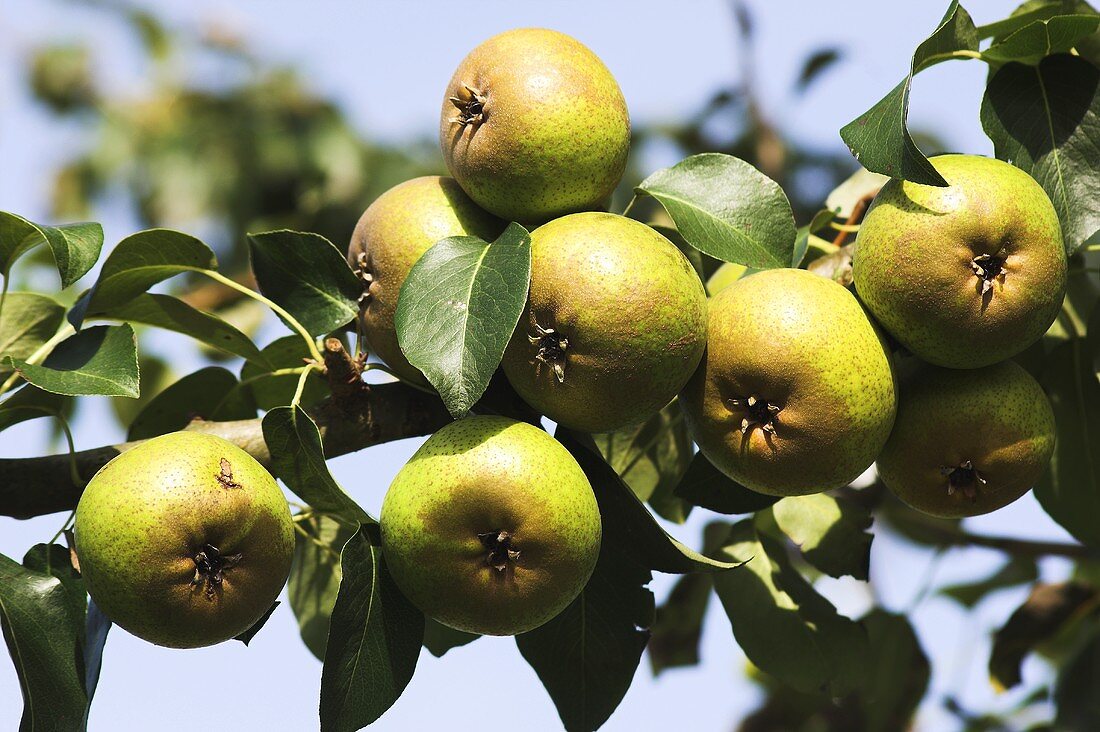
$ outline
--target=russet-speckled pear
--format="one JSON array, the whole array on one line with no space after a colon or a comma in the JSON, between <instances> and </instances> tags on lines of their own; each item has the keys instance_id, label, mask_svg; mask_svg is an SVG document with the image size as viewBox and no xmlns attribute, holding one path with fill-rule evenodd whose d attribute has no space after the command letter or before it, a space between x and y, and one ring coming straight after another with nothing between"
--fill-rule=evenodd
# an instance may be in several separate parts
<instances>
[{"instance_id":1,"label":"russet-speckled pear","mask_svg":"<svg viewBox=\"0 0 1100 732\"><path fill-rule=\"evenodd\" d=\"M930 161L951 186L937 188L894 179L887 183L874 200L859 230L853 263L854 283L861 299L878 322L906 348L926 362L953 368L977 368L1014 356L1042 336L1058 314L1066 287L1066 258L1057 213L1042 187L1022 170L1000 160L970 155L943 155Z\"/></svg>"},{"instance_id":2,"label":"russet-speckled pear","mask_svg":"<svg viewBox=\"0 0 1100 732\"><path fill-rule=\"evenodd\" d=\"M137 637L162 646L188 648L211 645L235 637L251 627L270 608L288 578L294 545L294 531L288 504L272 476L249 454L221 437L195 432L177 432L152 439L120 454L101 469L86 486L78 505L75 521L76 548L88 593L108 618Z\"/></svg>"},{"instance_id":3,"label":"russet-speckled pear","mask_svg":"<svg viewBox=\"0 0 1100 732\"><path fill-rule=\"evenodd\" d=\"M684 254L653 228L619 215L591 212L567 216L545 224L532 232L532 265L529 301L503 357L502 367L513 388L532 407L561 425L587 432L606 432L643 421L666 405L690 378L705 348L707 300L702 283Z\"/></svg>"},{"instance_id":4,"label":"russet-speckled pear","mask_svg":"<svg viewBox=\"0 0 1100 732\"><path fill-rule=\"evenodd\" d=\"M889 357L876 330L854 297L841 285L803 270L773 269L754 274L733 283L711 298L706 353L697 371L683 391L680 399L691 431L703 454L722 472L751 489L773 495L806 495L846 485L872 464L889 435L896 408L895 382Z\"/></svg>"},{"instance_id":5,"label":"russet-speckled pear","mask_svg":"<svg viewBox=\"0 0 1100 732\"><path fill-rule=\"evenodd\" d=\"M979 369L953 370L922 364L914 373L902 379L898 412L893 432L877 462L879 474L885 485L907 504L923 512L942 517L966 517L987 513L1013 502L1027 492L1041 476L1052 455L1055 442L1055 423L1052 408L1040 385L1022 367L1010 360Z\"/></svg>"},{"instance_id":6,"label":"russet-speckled pear","mask_svg":"<svg viewBox=\"0 0 1100 732\"><path fill-rule=\"evenodd\" d=\"M394 317L401 287L414 264L429 248L441 239L459 236L477 236L488 241L495 239L506 225L474 204L451 177L424 176L404 182L385 192L366 209L353 232L348 252L348 262L366 282L367 294L360 311L360 324L370 350L405 380L420 384L427 383L421 372L409 363L400 349L394 326Z\"/></svg>"},{"instance_id":7,"label":"russet-speckled pear","mask_svg":"<svg viewBox=\"0 0 1100 732\"><path fill-rule=\"evenodd\" d=\"M630 124L626 104L616 80L598 57L576 39L553 30L526 28L504 32L480 44L461 62L447 88L442 105L440 128L441 149L448 169L475 202L504 219L535 225L566 213L604 208L625 170L630 138Z\"/></svg>"},{"instance_id":8,"label":"russet-speckled pear","mask_svg":"<svg viewBox=\"0 0 1100 732\"><path fill-rule=\"evenodd\" d=\"M559 442L535 426L496 416L474 416L451 423L430 437L396 476L384 499L380 519L383 550L392 576L403 593L428 616L450 627L479 634L512 635L532 630L555 616L577 597L591 575L601 548L601 518L592 489L580 466Z\"/></svg>"}]
</instances>

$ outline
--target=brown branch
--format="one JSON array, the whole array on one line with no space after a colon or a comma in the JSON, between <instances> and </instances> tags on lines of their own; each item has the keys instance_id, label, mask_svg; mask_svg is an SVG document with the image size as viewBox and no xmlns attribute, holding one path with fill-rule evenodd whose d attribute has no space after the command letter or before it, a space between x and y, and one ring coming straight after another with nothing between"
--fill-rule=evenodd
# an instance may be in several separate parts
<instances>
[{"instance_id":1,"label":"brown branch","mask_svg":"<svg viewBox=\"0 0 1100 732\"><path fill-rule=\"evenodd\" d=\"M845 223L846 226L854 225L860 222L870 204L879 191L877 190L868 193L856 201ZM839 231L833 241L834 245L839 247L844 244L850 232L844 231Z\"/></svg>"},{"instance_id":2,"label":"brown branch","mask_svg":"<svg viewBox=\"0 0 1100 732\"><path fill-rule=\"evenodd\" d=\"M309 411L321 432L327 459L375 445L408 437L430 434L452 420L439 398L399 383L369 385L365 384L353 394L333 395ZM73 485L69 469L69 454L43 457L0 459L0 515L23 519L73 509L80 498L81 488ZM270 456L263 438L260 418L228 422L195 421L185 429L217 435L237 444L266 466L270 463ZM86 480L111 459L139 442L131 442L85 450L75 453L78 476Z\"/></svg>"},{"instance_id":3,"label":"brown branch","mask_svg":"<svg viewBox=\"0 0 1100 732\"><path fill-rule=\"evenodd\" d=\"M998 550L1013 556L1038 558L1045 556L1059 556L1075 559L1100 559L1100 550L1080 544L1064 542L1031 541L1002 536L973 534L949 525L942 524L933 518L920 527L940 540L940 546L959 547L974 546Z\"/></svg>"}]
</instances>

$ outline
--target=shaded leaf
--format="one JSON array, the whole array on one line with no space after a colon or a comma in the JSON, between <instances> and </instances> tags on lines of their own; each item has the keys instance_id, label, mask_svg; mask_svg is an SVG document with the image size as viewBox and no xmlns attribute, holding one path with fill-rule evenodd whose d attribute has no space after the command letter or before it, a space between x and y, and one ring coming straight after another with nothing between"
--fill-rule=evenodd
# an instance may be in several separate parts
<instances>
[{"instance_id":1,"label":"shaded leaf","mask_svg":"<svg viewBox=\"0 0 1100 732\"><path fill-rule=\"evenodd\" d=\"M386 568L376 526L361 526L345 545L341 557L343 576L333 610L321 681L320 718L322 732L353 732L375 721L396 701L413 675L423 639L424 617L398 590Z\"/></svg>"},{"instance_id":2,"label":"shaded leaf","mask_svg":"<svg viewBox=\"0 0 1100 732\"><path fill-rule=\"evenodd\" d=\"M870 652L864 687L859 692L866 726L862 728L869 732L891 732L908 728L928 687L931 674L930 663L909 620L903 615L898 615L876 608L861 619L860 623L867 633Z\"/></svg>"},{"instance_id":3,"label":"shaded leaf","mask_svg":"<svg viewBox=\"0 0 1100 732\"><path fill-rule=\"evenodd\" d=\"M7 356L17 359L26 359L55 334L64 320L65 308L52 298L32 292L10 292L0 298L3 308L0 312L0 357ZM7 373L4 368L0 366L0 373Z\"/></svg>"},{"instance_id":4,"label":"shaded leaf","mask_svg":"<svg viewBox=\"0 0 1100 732\"><path fill-rule=\"evenodd\" d=\"M267 622L271 615L279 605L280 601L276 600L260 619L255 622L252 626L242 633L234 637L234 640L237 640L248 646L251 641Z\"/></svg>"},{"instance_id":5,"label":"shaded leaf","mask_svg":"<svg viewBox=\"0 0 1100 732\"><path fill-rule=\"evenodd\" d=\"M1017 30L1040 20L1044 20L1066 12L1065 8L1067 4L1064 0L1029 0L1020 6L1007 18L977 27L977 31L980 39L993 38L1003 38Z\"/></svg>"},{"instance_id":6,"label":"shaded leaf","mask_svg":"<svg viewBox=\"0 0 1100 732\"><path fill-rule=\"evenodd\" d=\"M867 509L852 502L821 493L784 498L774 505L772 511L778 526L801 550L804 557L811 565L833 577L848 575L866 582L868 575L872 535L866 531L871 525L872 517Z\"/></svg>"},{"instance_id":7,"label":"shaded leaf","mask_svg":"<svg viewBox=\"0 0 1100 732\"><path fill-rule=\"evenodd\" d=\"M15 261L26 252L44 242L50 249L60 276L62 289L67 288L90 270L97 260L103 244L103 230L99 223L79 223L52 227L33 223L15 214L0 211L0 273L7 277Z\"/></svg>"},{"instance_id":8,"label":"shaded leaf","mask_svg":"<svg viewBox=\"0 0 1100 732\"><path fill-rule=\"evenodd\" d=\"M653 173L636 188L636 193L650 195L659 201L673 220L679 233L691 246L717 259L762 269L790 266L796 237L796 229L790 204L784 192L776 183L745 161L728 155L713 153L704 153L689 157L674 166Z\"/></svg>"},{"instance_id":9,"label":"shaded leaf","mask_svg":"<svg viewBox=\"0 0 1100 732\"><path fill-rule=\"evenodd\" d=\"M376 523L335 481L328 469L323 452L320 434L315 423L299 406L284 406L270 410L264 417L262 423L264 438L270 452L272 472L279 478L298 496L317 511L334 515L353 525L357 523L370 524Z\"/></svg>"},{"instance_id":10,"label":"shaded leaf","mask_svg":"<svg viewBox=\"0 0 1100 732\"><path fill-rule=\"evenodd\" d=\"M954 600L964 607L972 608L990 594L998 590L1033 582L1038 578L1038 570L1034 558L1022 557L1013 557L994 573L980 581L952 585L940 589L939 593Z\"/></svg>"},{"instance_id":11,"label":"shaded leaf","mask_svg":"<svg viewBox=\"0 0 1100 732\"><path fill-rule=\"evenodd\" d=\"M22 360L4 356L3 362L16 369L25 380L44 390L66 395L139 396L139 375L135 335L130 325L115 326L99 326L82 331L61 342L41 365L31 365Z\"/></svg>"},{"instance_id":12,"label":"shaded leaf","mask_svg":"<svg viewBox=\"0 0 1100 732\"><path fill-rule=\"evenodd\" d=\"M772 505L778 501L779 497L758 493L742 486L719 471L701 452L696 452L686 472L674 492L675 495L697 506L723 514L737 514L752 513Z\"/></svg>"},{"instance_id":13,"label":"shaded leaf","mask_svg":"<svg viewBox=\"0 0 1100 732\"><path fill-rule=\"evenodd\" d=\"M917 147L907 128L907 117L911 79L920 71L942 61L950 59L954 51L978 51L978 35L971 18L956 0L953 0L940 23L930 36L918 46L913 55L909 74L892 90L871 108L841 129L841 137L865 169L885 175L927 185L946 186L946 182Z\"/></svg>"},{"instance_id":14,"label":"shaded leaf","mask_svg":"<svg viewBox=\"0 0 1100 732\"><path fill-rule=\"evenodd\" d=\"M339 329L356 317L359 311L358 300L363 291L363 284L351 269L342 253L328 240L317 234L281 230L249 235L248 240L253 270L262 293L285 309L314 337Z\"/></svg>"},{"instance_id":15,"label":"shaded leaf","mask_svg":"<svg viewBox=\"0 0 1100 732\"><path fill-rule=\"evenodd\" d=\"M837 48L823 48L814 52L804 61L795 85L796 91L803 92L824 72L842 58L841 50Z\"/></svg>"},{"instance_id":16,"label":"shaded leaf","mask_svg":"<svg viewBox=\"0 0 1100 732\"><path fill-rule=\"evenodd\" d=\"M215 270L217 262L213 251L201 241L189 235L166 229L153 229L136 233L120 241L108 256L93 287L82 295L70 312L69 320L78 330L88 314L105 312L116 306L123 305L163 280L185 271Z\"/></svg>"},{"instance_id":17,"label":"shaded leaf","mask_svg":"<svg viewBox=\"0 0 1100 732\"><path fill-rule=\"evenodd\" d=\"M300 634L305 645L319 660L323 661L333 607L335 603L341 579L340 553L346 543L355 532L354 528L325 516L315 515L299 522L299 526L311 535L315 541L296 533L295 551L288 583L288 600L298 622Z\"/></svg>"},{"instance_id":18,"label":"shaded leaf","mask_svg":"<svg viewBox=\"0 0 1100 732\"><path fill-rule=\"evenodd\" d=\"M426 618L423 644L435 657L441 657L449 650L453 648L463 646L481 637L480 635L459 630L446 626L430 618Z\"/></svg>"},{"instance_id":19,"label":"shaded leaf","mask_svg":"<svg viewBox=\"0 0 1100 732\"><path fill-rule=\"evenodd\" d=\"M1093 545L1100 544L1100 525L1093 517L1100 515L1100 385L1084 340L1076 338L1056 346L1047 357L1044 371L1040 380L1052 404L1056 425L1056 442L1050 466L1034 488L1035 497L1050 516L1081 542Z\"/></svg>"},{"instance_id":20,"label":"shaded leaf","mask_svg":"<svg viewBox=\"0 0 1100 732\"><path fill-rule=\"evenodd\" d=\"M1004 626L995 633L989 663L989 671L992 680L1002 688L1009 689L1021 682L1020 668L1025 656L1040 643L1056 634L1062 625L1078 613L1094 610L1100 600L1096 588L1079 582L1066 582L1055 584L1036 584L1025 602L1010 617Z\"/></svg>"},{"instance_id":21,"label":"shaded leaf","mask_svg":"<svg viewBox=\"0 0 1100 732\"><path fill-rule=\"evenodd\" d=\"M420 370L439 393L451 414L457 418L465 415L486 390L523 311L530 280L531 257L529 232L514 222L492 244L471 236L446 238L436 243L417 261L402 285L394 320L400 347L410 363Z\"/></svg>"},{"instance_id":22,"label":"shaded leaf","mask_svg":"<svg viewBox=\"0 0 1100 732\"><path fill-rule=\"evenodd\" d=\"M47 416L56 415L60 412L68 397L39 389L28 383L0 404L0 431L27 420Z\"/></svg>"},{"instance_id":23,"label":"shaded leaf","mask_svg":"<svg viewBox=\"0 0 1100 732\"><path fill-rule=\"evenodd\" d=\"M216 413L220 420L248 419L256 416L256 406L248 400L226 398L239 393L235 390L239 381L232 373L222 367L207 367L179 379L152 398L131 422L127 435L127 441L142 440L183 429L194 419L211 420Z\"/></svg>"},{"instance_id":24,"label":"shaded leaf","mask_svg":"<svg viewBox=\"0 0 1100 732\"><path fill-rule=\"evenodd\" d=\"M261 360L246 362L240 372L241 383L238 388L242 397L253 400L260 409L267 410L290 404L299 382L299 374L286 374L276 375L271 372L284 369L302 368L310 357L310 353L303 339L295 334L279 338L266 346L261 350ZM328 386L323 376L315 370L307 379L300 403L307 409L329 394Z\"/></svg>"},{"instance_id":25,"label":"shaded leaf","mask_svg":"<svg viewBox=\"0 0 1100 732\"><path fill-rule=\"evenodd\" d=\"M1075 46L1077 42L1095 32L1100 23L1100 16L1092 15L1060 15L1046 20L1035 21L1017 30L982 52L983 59L998 62L1007 62L1012 61L1032 65L1039 63L1041 59L1049 55L1068 51Z\"/></svg>"},{"instance_id":26,"label":"shaded leaf","mask_svg":"<svg viewBox=\"0 0 1100 732\"><path fill-rule=\"evenodd\" d=\"M1094 631L1091 638L1083 646L1059 671L1053 698L1056 713L1053 730L1095 730L1100 728L1100 708L1097 704L1097 681L1100 677L1096 671L1100 666L1100 634Z\"/></svg>"},{"instance_id":27,"label":"shaded leaf","mask_svg":"<svg viewBox=\"0 0 1100 732\"><path fill-rule=\"evenodd\" d=\"M1021 168L1037 180L1050 197L1058 213L1067 252L1072 253L1100 228L1100 177L1100 69L1080 57L1064 54L1045 57L1036 67L1011 62L998 70L989 81L981 107L982 127L994 144L996 156Z\"/></svg>"}]
</instances>

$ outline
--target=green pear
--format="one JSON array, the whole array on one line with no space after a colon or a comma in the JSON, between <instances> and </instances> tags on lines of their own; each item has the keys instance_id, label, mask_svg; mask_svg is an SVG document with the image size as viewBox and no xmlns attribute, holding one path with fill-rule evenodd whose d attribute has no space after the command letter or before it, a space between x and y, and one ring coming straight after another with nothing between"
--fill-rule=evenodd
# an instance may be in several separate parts
<instances>
[{"instance_id":1,"label":"green pear","mask_svg":"<svg viewBox=\"0 0 1100 732\"><path fill-rule=\"evenodd\" d=\"M360 325L369 349L404 380L419 384L427 383L422 373L408 362L399 346L394 325L394 317L401 287L414 264L433 245L441 239L458 236L476 236L492 242L506 225L475 205L452 178L428 176L406 181L385 192L366 209L354 230L348 252L349 263L365 281L367 289L361 305Z\"/></svg>"},{"instance_id":2,"label":"green pear","mask_svg":"<svg viewBox=\"0 0 1100 732\"><path fill-rule=\"evenodd\" d=\"M703 454L722 472L749 488L766 494L786 496L819 492L848 484L872 464L888 437L896 409L895 385L889 357L874 326L850 292L836 283L803 270L773 268L737 281L711 298L705 357L680 398L690 429Z\"/></svg>"},{"instance_id":3,"label":"green pear","mask_svg":"<svg viewBox=\"0 0 1100 732\"><path fill-rule=\"evenodd\" d=\"M706 336L706 296L702 283L685 256L670 241L646 225L621 216L592 212L569 215L546 224L532 232L532 266L529 301L503 357L502 367L513 388L530 406L563 426L587 432L608 432L645 420L666 405L690 378L702 355Z\"/></svg>"},{"instance_id":4,"label":"green pear","mask_svg":"<svg viewBox=\"0 0 1100 732\"><path fill-rule=\"evenodd\" d=\"M380 520L383 549L388 568L401 591L428 616L450 627L479 634L512 635L532 630L555 616L577 597L592 574L601 546L601 519L592 488L577 462L561 444L536 426L501 417L477 416L450 423L430 437L396 476L384 499Z\"/></svg>"},{"instance_id":5,"label":"green pear","mask_svg":"<svg viewBox=\"0 0 1100 732\"><path fill-rule=\"evenodd\" d=\"M475 202L502 218L534 225L571 212L605 208L625 169L630 139L630 124L626 104L617 82L600 59L576 39L552 30L530 28L512 30L493 37L479 45L460 63L444 94L440 126L440 142L447 168Z\"/></svg>"},{"instance_id":6,"label":"green pear","mask_svg":"<svg viewBox=\"0 0 1100 732\"><path fill-rule=\"evenodd\" d=\"M288 504L272 476L249 454L221 437L195 432L178 432L148 440L122 453L98 471L86 487L76 509L75 530L76 550L88 593L108 618L137 637L162 646L188 648L211 645L235 637L254 625L271 606L288 578L294 546L294 531Z\"/></svg>"},{"instance_id":7,"label":"green pear","mask_svg":"<svg viewBox=\"0 0 1100 732\"><path fill-rule=\"evenodd\" d=\"M969 155L945 155L930 159L934 167L948 182L950 187L934 187L892 179L876 196L859 230L853 262L853 277L858 294L877 321L907 349L928 363L955 368L978 368L1014 356L1042 336L1058 314L1066 287L1066 259L1057 213L1042 187L1023 171L999 160Z\"/></svg>"},{"instance_id":8,"label":"green pear","mask_svg":"<svg viewBox=\"0 0 1100 732\"><path fill-rule=\"evenodd\" d=\"M979 369L953 370L922 364L911 374L902 379L898 412L894 429L876 464L883 483L904 502L923 512L942 517L966 517L987 513L1013 502L1027 492L1042 475L1051 458L1055 442L1055 423L1052 408L1040 385L1023 368L1011 360Z\"/></svg>"}]
</instances>

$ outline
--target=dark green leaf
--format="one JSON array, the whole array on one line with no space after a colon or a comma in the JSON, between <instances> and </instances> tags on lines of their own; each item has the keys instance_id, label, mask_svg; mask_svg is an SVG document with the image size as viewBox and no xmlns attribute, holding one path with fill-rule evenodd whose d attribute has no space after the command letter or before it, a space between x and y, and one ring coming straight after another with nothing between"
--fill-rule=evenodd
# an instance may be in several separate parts
<instances>
[{"instance_id":1,"label":"dark green leaf","mask_svg":"<svg viewBox=\"0 0 1100 732\"><path fill-rule=\"evenodd\" d=\"M181 378L151 399L130 424L127 440L142 440L183 429L194 419L211 420L216 413L221 421L255 418L256 406L248 401L234 398L226 399L232 395L240 396L236 390L238 379L229 371L220 367L207 367Z\"/></svg>"},{"instance_id":2,"label":"dark green leaf","mask_svg":"<svg viewBox=\"0 0 1100 732\"><path fill-rule=\"evenodd\" d=\"M317 511L338 516L353 525L357 523L374 524L374 520L336 483L328 469L323 452L320 434L315 423L298 405L273 408L264 417L262 423L264 438L270 452L272 472L284 481L291 490Z\"/></svg>"},{"instance_id":3,"label":"dark green leaf","mask_svg":"<svg viewBox=\"0 0 1100 732\"><path fill-rule=\"evenodd\" d=\"M969 15L956 0L952 0L947 12L934 32L918 46L913 56L909 73L906 78L870 109L841 129L841 137L864 168L874 172L927 185L946 186L947 182L934 168L914 142L907 128L907 116L911 78L923 69L950 58L955 51L976 51L978 47L978 34Z\"/></svg>"},{"instance_id":4,"label":"dark green leaf","mask_svg":"<svg viewBox=\"0 0 1100 732\"><path fill-rule=\"evenodd\" d=\"M629 548L632 559L647 569L669 573L727 570L738 564L712 559L692 550L670 536L659 525L652 515L601 456L590 438L559 427L555 436L570 452L584 471L595 492L603 523L603 543L618 543Z\"/></svg>"},{"instance_id":5,"label":"dark green leaf","mask_svg":"<svg viewBox=\"0 0 1100 732\"><path fill-rule=\"evenodd\" d=\"M281 230L248 236L253 269L261 292L289 312L311 335L318 336L339 329L358 315L358 299L363 292L363 284L348 265L344 255L328 240L317 234Z\"/></svg>"},{"instance_id":6,"label":"dark green leaf","mask_svg":"<svg viewBox=\"0 0 1100 732\"><path fill-rule=\"evenodd\" d=\"M343 575L332 615L321 681L320 718L322 732L354 732L378 719L398 698L413 675L423 639L424 617L398 590L386 568L375 526L361 526L345 545L341 557Z\"/></svg>"},{"instance_id":7,"label":"dark green leaf","mask_svg":"<svg viewBox=\"0 0 1100 732\"><path fill-rule=\"evenodd\" d=\"M842 616L791 567L783 546L765 535L758 535L750 520L735 524L723 553L725 557L746 562L739 570L712 575L715 589L729 618L738 643L754 665L785 683L803 692L821 692L840 697L862 683L862 671L868 651L866 634L858 625Z\"/></svg>"},{"instance_id":8,"label":"dark green leaf","mask_svg":"<svg viewBox=\"0 0 1100 732\"><path fill-rule=\"evenodd\" d=\"M280 602L276 600L260 619L255 622L252 626L242 633L233 639L237 640L248 646L251 641L267 622L274 611L279 606Z\"/></svg>"},{"instance_id":9,"label":"dark green leaf","mask_svg":"<svg viewBox=\"0 0 1100 732\"><path fill-rule=\"evenodd\" d=\"M604 458L621 477L641 501L648 502L660 516L681 524L692 506L671 494L692 459L692 442L678 402L674 401L645 422L613 432L593 435L593 439Z\"/></svg>"},{"instance_id":10,"label":"dark green leaf","mask_svg":"<svg viewBox=\"0 0 1100 732\"><path fill-rule=\"evenodd\" d=\"M0 625L17 674L25 703L19 732L41 732L47 730L66 732L83 729L88 702L83 657L85 630L85 606L76 602L77 595L83 596L82 582L72 573L67 550L55 545L48 549L40 544L28 556L28 566L22 566L0 554ZM45 555L48 551L63 579L44 571Z\"/></svg>"},{"instance_id":11,"label":"dark green leaf","mask_svg":"<svg viewBox=\"0 0 1100 732\"><path fill-rule=\"evenodd\" d=\"M92 289L83 294L71 310L69 320L78 329L88 315L109 312L112 308L129 303L132 299L146 292L151 286L182 272L190 271L213 270L217 268L217 262L213 251L200 240L180 232L164 229L153 229L136 233L122 240L109 254Z\"/></svg>"},{"instance_id":12,"label":"dark green leaf","mask_svg":"<svg viewBox=\"0 0 1100 732\"><path fill-rule=\"evenodd\" d=\"M330 619L341 581L340 552L355 531L352 527L324 516L316 515L297 524L313 538L306 538L297 532L294 558L288 583L288 599L299 625L300 634L305 645L318 659L323 661L330 625Z\"/></svg>"},{"instance_id":13,"label":"dark green leaf","mask_svg":"<svg viewBox=\"0 0 1100 732\"><path fill-rule=\"evenodd\" d=\"M1041 59L1049 55L1068 51L1081 39L1092 34L1100 24L1100 16L1092 15L1065 15L1034 22L1021 28L981 53L984 60L999 62L1008 62L1012 61L1032 65L1039 63Z\"/></svg>"},{"instance_id":14,"label":"dark green leaf","mask_svg":"<svg viewBox=\"0 0 1100 732\"><path fill-rule=\"evenodd\" d=\"M522 226L512 223L492 244L475 237L452 237L436 242L414 265L402 286L395 317L395 325L401 349L410 362L421 371L436 389L454 417L464 416L485 391L523 311L530 280L530 235Z\"/></svg>"},{"instance_id":15,"label":"dark green leaf","mask_svg":"<svg viewBox=\"0 0 1100 732\"><path fill-rule=\"evenodd\" d=\"M912 719L928 687L931 669L929 661L923 650L912 626L904 615L896 615L881 609L874 609L859 621L868 635L869 663L865 676L865 683L860 695L864 712L867 732L891 732L910 728Z\"/></svg>"},{"instance_id":16,"label":"dark green leaf","mask_svg":"<svg viewBox=\"0 0 1100 732\"><path fill-rule=\"evenodd\" d=\"M448 650L465 645L481 637L482 636L451 628L426 617L425 631L423 644L435 657L442 657Z\"/></svg>"},{"instance_id":17,"label":"dark green leaf","mask_svg":"<svg viewBox=\"0 0 1100 732\"><path fill-rule=\"evenodd\" d=\"M86 613L85 626L85 635L83 651L84 656L85 674L84 684L88 697L88 708L85 713L85 725L93 696L98 684L102 667L103 653L107 636L112 625L111 620L104 615L93 600L89 599Z\"/></svg>"},{"instance_id":18,"label":"dark green leaf","mask_svg":"<svg viewBox=\"0 0 1100 732\"><path fill-rule=\"evenodd\" d=\"M796 91L803 92L826 70L842 58L842 52L837 48L824 48L816 51L804 61L795 85Z\"/></svg>"},{"instance_id":19,"label":"dark green leaf","mask_svg":"<svg viewBox=\"0 0 1100 732\"><path fill-rule=\"evenodd\" d=\"M989 663L990 677L994 683L1005 689L1014 687L1021 682L1020 667L1024 659L1039 643L1054 636L1064 624L1085 606L1095 606L1098 594L1096 588L1079 582L1067 582L1056 584L1036 584L1025 602L1010 617L1004 626L995 633Z\"/></svg>"},{"instance_id":20,"label":"dark green leaf","mask_svg":"<svg viewBox=\"0 0 1100 732\"><path fill-rule=\"evenodd\" d=\"M16 259L26 252L44 242L49 246L60 276L62 289L67 288L90 270L98 258L103 242L103 230L99 223L80 223L51 227L33 223L15 214L0 211L0 274L7 276Z\"/></svg>"},{"instance_id":21,"label":"dark green leaf","mask_svg":"<svg viewBox=\"0 0 1100 732\"><path fill-rule=\"evenodd\" d=\"M241 357L250 362L265 363L260 350L245 334L219 317L196 309L179 299L169 295L144 293L120 305L110 307L100 312L89 313L87 318L139 323L184 334L200 342L230 354Z\"/></svg>"},{"instance_id":22,"label":"dark green leaf","mask_svg":"<svg viewBox=\"0 0 1100 732\"><path fill-rule=\"evenodd\" d=\"M778 501L779 497L758 493L740 485L719 471L701 452L696 452L686 472L673 493L694 505L723 514L739 514L752 513L772 505Z\"/></svg>"},{"instance_id":23,"label":"dark green leaf","mask_svg":"<svg viewBox=\"0 0 1100 732\"><path fill-rule=\"evenodd\" d=\"M1036 497L1046 512L1076 538L1086 544L1100 545L1100 523L1093 518L1100 515L1100 385L1084 340L1076 338L1056 346L1047 357L1045 370L1040 380L1051 401L1056 421L1056 441L1051 465L1034 489Z\"/></svg>"},{"instance_id":24,"label":"dark green leaf","mask_svg":"<svg viewBox=\"0 0 1100 732\"><path fill-rule=\"evenodd\" d=\"M834 211L823 209L814 214L809 224L802 226L798 228L796 242L792 258L791 267L798 267L821 256L825 251L821 249L826 245L835 248L831 243L820 242L818 238L814 237L819 243L811 253L810 246L811 235L815 234L828 226L834 220ZM708 282L708 290L710 290L710 282Z\"/></svg>"},{"instance_id":25,"label":"dark green leaf","mask_svg":"<svg viewBox=\"0 0 1100 732\"><path fill-rule=\"evenodd\" d=\"M1038 578L1038 570L1035 559L1026 557L1013 557L994 573L985 579L979 581L952 585L940 589L939 593L954 600L964 607L972 608L990 594L998 590L1033 582Z\"/></svg>"},{"instance_id":26,"label":"dark green leaf","mask_svg":"<svg viewBox=\"0 0 1100 732\"><path fill-rule=\"evenodd\" d=\"M3 308L0 312L0 357L9 356L16 359L26 359L55 334L64 319L65 308L53 299L36 293L24 292L13 292L0 297L0 303ZM9 373L4 367L0 365L0 373Z\"/></svg>"},{"instance_id":27,"label":"dark green leaf","mask_svg":"<svg viewBox=\"0 0 1100 732\"><path fill-rule=\"evenodd\" d=\"M984 130L993 142L997 157L1009 161L1029 173L1042 185L1057 209L1067 252L1072 253L1100 228L1100 161L1100 69L1080 57L1064 54L1045 57L1036 67L1011 62L999 69L988 83L981 109L981 119Z\"/></svg>"},{"instance_id":28,"label":"dark green leaf","mask_svg":"<svg viewBox=\"0 0 1100 732\"><path fill-rule=\"evenodd\" d=\"M41 390L30 384L24 386L0 404L0 431L26 420L59 414L68 397Z\"/></svg>"},{"instance_id":29,"label":"dark green leaf","mask_svg":"<svg viewBox=\"0 0 1100 732\"><path fill-rule=\"evenodd\" d=\"M871 512L857 504L821 493L784 498L775 504L772 509L777 525L800 548L805 558L811 565L833 577L848 575L864 581L868 579L872 535L866 531L872 524Z\"/></svg>"},{"instance_id":30,"label":"dark green leaf","mask_svg":"<svg viewBox=\"0 0 1100 732\"><path fill-rule=\"evenodd\" d=\"M657 608L651 636L647 649L654 675L658 675L667 668L696 665L699 661L699 643L702 631L702 625L713 587L710 575L705 573L691 573L679 578L663 604ZM723 522L712 522L704 528L704 553L709 555L721 549L730 533L730 524Z\"/></svg>"},{"instance_id":31,"label":"dark green leaf","mask_svg":"<svg viewBox=\"0 0 1100 732\"><path fill-rule=\"evenodd\" d=\"M22 360L5 357L2 362L18 371L27 381L44 390L66 395L97 395L139 397L139 376L136 345L133 329L128 325L116 326L99 326L87 329L68 338L59 344L41 365L31 365Z\"/></svg>"},{"instance_id":32,"label":"dark green leaf","mask_svg":"<svg viewBox=\"0 0 1100 732\"><path fill-rule=\"evenodd\" d=\"M516 636L516 643L522 655L535 671L555 704L564 727L570 732L587 732L595 730L607 720L621 701L630 685L650 635L648 630L654 615L654 597L646 586L651 579L651 573L632 559L629 545L606 526L599 559L591 579L580 595L560 614L535 630Z\"/></svg>"},{"instance_id":33,"label":"dark green leaf","mask_svg":"<svg viewBox=\"0 0 1100 732\"><path fill-rule=\"evenodd\" d=\"M289 404L296 390L299 378L298 374L273 375L275 370L302 368L311 355L303 339L296 335L288 335L274 341L263 348L260 360L246 362L240 372L241 384L237 389L244 398L253 400L258 407L265 410ZM315 404L328 394L328 388L324 378L315 370L307 379L300 403L307 408Z\"/></svg>"},{"instance_id":34,"label":"dark green leaf","mask_svg":"<svg viewBox=\"0 0 1100 732\"><path fill-rule=\"evenodd\" d=\"M790 266L796 237L796 229L790 203L778 184L741 159L719 153L704 153L689 157L676 165L653 173L635 189L637 194L651 195L661 203L675 223L678 231L693 247L717 259L762 269Z\"/></svg>"},{"instance_id":35,"label":"dark green leaf","mask_svg":"<svg viewBox=\"0 0 1100 732\"><path fill-rule=\"evenodd\" d=\"M1053 700L1056 713L1054 730L1093 730L1100 729L1100 706L1096 705L1100 664L1100 633L1093 632L1092 636L1059 671Z\"/></svg>"}]
</instances>

